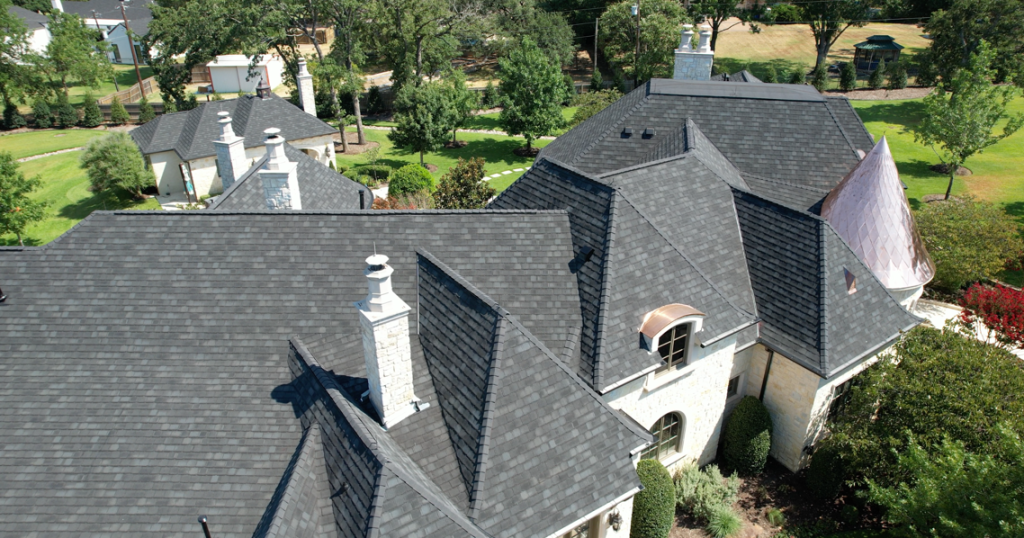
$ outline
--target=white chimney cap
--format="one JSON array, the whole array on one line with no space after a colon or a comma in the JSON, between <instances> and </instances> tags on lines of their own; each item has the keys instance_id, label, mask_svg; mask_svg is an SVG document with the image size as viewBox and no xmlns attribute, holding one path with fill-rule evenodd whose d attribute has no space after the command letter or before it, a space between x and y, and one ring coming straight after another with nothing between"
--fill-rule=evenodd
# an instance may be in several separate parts
<instances>
[{"instance_id":1,"label":"white chimney cap","mask_svg":"<svg viewBox=\"0 0 1024 538\"><path fill-rule=\"evenodd\" d=\"M271 127L273 128L268 128L264 130L264 134L265 134L267 138L270 138L278 136L280 132L280 128L275 128Z\"/></svg>"},{"instance_id":2,"label":"white chimney cap","mask_svg":"<svg viewBox=\"0 0 1024 538\"><path fill-rule=\"evenodd\" d=\"M384 266L389 259L386 255L380 254L375 254L365 259L368 266Z\"/></svg>"}]
</instances>

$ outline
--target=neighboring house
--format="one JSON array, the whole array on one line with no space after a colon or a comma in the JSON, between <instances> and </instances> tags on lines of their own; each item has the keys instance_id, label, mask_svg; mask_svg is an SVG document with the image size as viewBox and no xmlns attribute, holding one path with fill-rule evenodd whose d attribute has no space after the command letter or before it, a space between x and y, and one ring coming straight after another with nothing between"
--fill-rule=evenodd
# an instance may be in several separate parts
<instances>
[{"instance_id":1,"label":"neighboring house","mask_svg":"<svg viewBox=\"0 0 1024 538\"><path fill-rule=\"evenodd\" d=\"M93 213L59 239L42 247L0 248L0 285L8 297L0 307L0 430L6 433L0 456L0 529L23 535L195 536L203 514L213 536L297 537L430 536L624 538L629 535L638 459L655 458L672 467L714 459L723 422L744 394L763 399L775 424L771 455L793 471L805 464L838 394L904 332L919 323L891 292L909 306L930 274L886 143L875 144L846 100L822 96L807 86L652 80L543 148L533 167L482 211L311 211L298 170L304 161L275 130L266 133L262 159L241 174L247 155L226 114L212 124L196 114L190 139L211 141L230 186L211 211ZM238 103L234 121L251 112Z\"/></svg>"},{"instance_id":2,"label":"neighboring house","mask_svg":"<svg viewBox=\"0 0 1024 538\"><path fill-rule=\"evenodd\" d=\"M128 19L131 30L136 36L145 36L148 32L148 26L153 17L151 10L152 0L136 0L129 2L114 0L69 1L65 3L60 0L51 0L53 9L77 15L82 18L87 26L99 30L111 49L108 55L112 62L123 64L133 64L131 47L134 47L138 62L143 65L145 57L142 47L142 43L136 40L130 40L124 27L124 17ZM123 4L125 11L123 16L121 11Z\"/></svg>"},{"instance_id":3,"label":"neighboring house","mask_svg":"<svg viewBox=\"0 0 1024 538\"><path fill-rule=\"evenodd\" d=\"M271 88L276 88L283 83L284 62L274 54L261 56L254 66L254 74L249 73L252 62L252 57L241 55L222 55L207 64L213 91L225 93L255 92L257 86L264 82Z\"/></svg>"},{"instance_id":4,"label":"neighboring house","mask_svg":"<svg viewBox=\"0 0 1024 538\"><path fill-rule=\"evenodd\" d=\"M52 36L47 27L49 20L47 16L39 13L27 10L17 6L10 6L8 9L9 13L21 19L28 30L28 48L33 52L40 54L44 53L46 48L49 43Z\"/></svg>"},{"instance_id":5,"label":"neighboring house","mask_svg":"<svg viewBox=\"0 0 1024 538\"><path fill-rule=\"evenodd\" d=\"M217 167L215 140L221 132L218 122L220 112L226 112L234 118L234 130L242 140L248 165L238 169L246 170L258 159L265 156L264 131L269 128L280 128L282 136L294 147L302 151L326 167L335 161L333 137L338 130L270 92L269 88L261 88L257 95L203 103L197 109L163 115L132 131L131 135L154 171L160 195L186 192L186 176L191 178L195 193L202 196L224 192L223 182Z\"/></svg>"}]
</instances>

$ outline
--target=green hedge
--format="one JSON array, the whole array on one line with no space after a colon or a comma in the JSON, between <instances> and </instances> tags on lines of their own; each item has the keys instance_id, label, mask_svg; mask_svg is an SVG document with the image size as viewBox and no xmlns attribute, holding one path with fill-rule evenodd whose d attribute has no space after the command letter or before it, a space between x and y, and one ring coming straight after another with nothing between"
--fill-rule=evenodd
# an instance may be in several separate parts
<instances>
[{"instance_id":1,"label":"green hedge","mask_svg":"<svg viewBox=\"0 0 1024 538\"><path fill-rule=\"evenodd\" d=\"M638 463L637 472L644 489L634 497L633 510L631 522L630 538L666 538L671 530L674 517L676 501L675 496L675 490L671 476L662 464L655 460L644 459Z\"/></svg>"},{"instance_id":2,"label":"green hedge","mask_svg":"<svg viewBox=\"0 0 1024 538\"><path fill-rule=\"evenodd\" d=\"M810 463L807 475L807 484L814 497L821 501L830 501L838 495L845 479L845 465L838 448L826 442L815 451Z\"/></svg>"},{"instance_id":3,"label":"green hedge","mask_svg":"<svg viewBox=\"0 0 1024 538\"><path fill-rule=\"evenodd\" d=\"M761 401L754 397L746 396L741 401L731 415L725 427L723 445L724 460L726 467L742 474L757 474L763 471L771 445L771 437L773 426L770 414Z\"/></svg>"},{"instance_id":4,"label":"green hedge","mask_svg":"<svg viewBox=\"0 0 1024 538\"><path fill-rule=\"evenodd\" d=\"M348 176L353 177L362 175L369 176L379 181L385 180L389 177L393 170L390 166L381 164L375 165L360 165L354 166L346 170Z\"/></svg>"},{"instance_id":5,"label":"green hedge","mask_svg":"<svg viewBox=\"0 0 1024 538\"><path fill-rule=\"evenodd\" d=\"M399 196L411 194L422 191L428 191L433 189L433 180L431 175L428 171L418 164L413 163L404 166L391 174L388 184L388 192L389 196Z\"/></svg>"}]
</instances>

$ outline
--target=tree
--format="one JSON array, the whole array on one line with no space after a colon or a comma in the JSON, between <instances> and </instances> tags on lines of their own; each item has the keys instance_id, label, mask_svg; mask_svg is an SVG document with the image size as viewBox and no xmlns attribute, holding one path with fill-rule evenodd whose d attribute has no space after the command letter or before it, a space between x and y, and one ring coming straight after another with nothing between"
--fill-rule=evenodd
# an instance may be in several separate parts
<instances>
[{"instance_id":1,"label":"tree","mask_svg":"<svg viewBox=\"0 0 1024 538\"><path fill-rule=\"evenodd\" d=\"M887 75L888 79L887 88L890 90L905 89L908 83L908 74L906 68L901 61L888 66Z\"/></svg>"},{"instance_id":2,"label":"tree","mask_svg":"<svg viewBox=\"0 0 1024 538\"><path fill-rule=\"evenodd\" d=\"M1024 249L1017 224L1014 218L992 204L975 200L969 196L961 196L944 202L926 204L924 208L914 215L922 238L936 266L936 274L931 285L949 291L958 290L968 283L993 277L1003 268L1006 261L1019 256Z\"/></svg>"},{"instance_id":3,"label":"tree","mask_svg":"<svg viewBox=\"0 0 1024 538\"><path fill-rule=\"evenodd\" d=\"M928 52L938 73L945 80L951 80L956 71L970 66L972 55L979 53L982 42L988 43L994 53L992 66L996 73L996 81L1002 81L1021 71L1021 59L1024 55L1024 7L1019 0L950 0L943 9L935 12L925 24L925 30L932 38ZM1024 80L1019 80L1017 84L1023 84Z\"/></svg>"},{"instance_id":4,"label":"tree","mask_svg":"<svg viewBox=\"0 0 1024 538\"><path fill-rule=\"evenodd\" d=\"M118 97L114 96L110 104L111 123L115 125L124 125L130 122L130 116Z\"/></svg>"},{"instance_id":5,"label":"tree","mask_svg":"<svg viewBox=\"0 0 1024 538\"><path fill-rule=\"evenodd\" d=\"M430 172L420 165L414 164L407 164L389 175L388 190L389 196L400 197L431 190L433 187L433 180Z\"/></svg>"},{"instance_id":6,"label":"tree","mask_svg":"<svg viewBox=\"0 0 1024 538\"><path fill-rule=\"evenodd\" d=\"M829 51L834 44L847 29L852 26L862 26L868 18L870 13L870 5L865 0L823 0L814 2L809 2L802 5L802 10L811 29L814 38L816 54L815 69L825 64Z\"/></svg>"},{"instance_id":7,"label":"tree","mask_svg":"<svg viewBox=\"0 0 1024 538\"><path fill-rule=\"evenodd\" d=\"M1005 345L1024 347L1024 292L1016 289L1000 285L988 286L976 283L969 288L960 301L962 307L961 320L965 323L972 326L977 323L981 323L995 335L997 341Z\"/></svg>"},{"instance_id":8,"label":"tree","mask_svg":"<svg viewBox=\"0 0 1024 538\"><path fill-rule=\"evenodd\" d=\"M452 128L452 142L456 141L457 129L463 127L468 120L473 116L473 112L480 107L480 98L478 93L469 89L466 85L466 78L464 72L460 69L451 68L445 71L442 83L451 116L448 121Z\"/></svg>"},{"instance_id":9,"label":"tree","mask_svg":"<svg viewBox=\"0 0 1024 538\"><path fill-rule=\"evenodd\" d=\"M576 47L572 30L562 13L548 12L538 6L536 0L491 0L487 8L495 20L495 26L499 34L509 37L509 45L516 46L523 37L530 37L548 56L551 62L561 67L569 64L572 60Z\"/></svg>"},{"instance_id":10,"label":"tree","mask_svg":"<svg viewBox=\"0 0 1024 538\"><path fill-rule=\"evenodd\" d=\"M485 162L483 158L472 158L467 161L460 158L455 167L450 168L448 172L442 176L433 195L436 208L441 209L482 209L495 194L495 189L483 181L485 175L484 168Z\"/></svg>"},{"instance_id":11,"label":"tree","mask_svg":"<svg viewBox=\"0 0 1024 538\"><path fill-rule=\"evenodd\" d=\"M991 66L995 53L986 43L982 42L977 52L971 55L969 66L959 70L949 79L944 79L931 94L924 99L926 114L915 134L915 139L934 148L937 144L942 150L940 157L947 170L950 180L944 197L948 200L956 173L968 158L1016 132L1024 123L1024 114L1009 115L1007 110L1010 103L1018 93L1013 86L994 86L991 81L995 73ZM1007 120L1000 134L994 134L995 126L1003 120Z\"/></svg>"},{"instance_id":12,"label":"tree","mask_svg":"<svg viewBox=\"0 0 1024 538\"><path fill-rule=\"evenodd\" d=\"M594 91L578 95L574 100L573 105L577 108L569 124L569 127L574 127L585 121L610 105L622 97L622 93L614 89Z\"/></svg>"},{"instance_id":13,"label":"tree","mask_svg":"<svg viewBox=\"0 0 1024 538\"><path fill-rule=\"evenodd\" d=\"M821 65L816 67L812 73L812 86L821 93L827 89L829 80L827 66Z\"/></svg>"},{"instance_id":14,"label":"tree","mask_svg":"<svg viewBox=\"0 0 1024 538\"><path fill-rule=\"evenodd\" d=\"M28 195L42 185L38 178L25 178L18 168L18 165L10 152L0 152L0 235L11 233L16 234L20 246L24 246L23 235L27 226L32 223L44 219L46 203L32 200Z\"/></svg>"},{"instance_id":15,"label":"tree","mask_svg":"<svg viewBox=\"0 0 1024 538\"><path fill-rule=\"evenodd\" d=\"M49 76L59 78L65 97L68 93L68 82L72 81L80 85L96 87L100 81L113 77L113 70L105 53L105 47L97 30L88 28L79 16L58 11L50 12L48 28L52 37L46 48L43 64Z\"/></svg>"},{"instance_id":16,"label":"tree","mask_svg":"<svg viewBox=\"0 0 1024 538\"><path fill-rule=\"evenodd\" d=\"M765 72L763 80L766 83L777 83L779 78L775 67L773 64L769 64Z\"/></svg>"},{"instance_id":17,"label":"tree","mask_svg":"<svg viewBox=\"0 0 1024 538\"><path fill-rule=\"evenodd\" d=\"M418 86L408 85L400 89L395 99L395 111L394 118L397 125L388 134L388 138L398 146L419 152L420 156L420 165L425 167L423 155L425 151L433 151L442 147L452 126L449 122L452 117L451 106L446 100L446 92L439 81Z\"/></svg>"},{"instance_id":18,"label":"tree","mask_svg":"<svg viewBox=\"0 0 1024 538\"><path fill-rule=\"evenodd\" d=\"M152 171L148 169L138 148L126 132L117 132L90 141L80 159L81 166L86 169L94 191L105 191L116 187L133 194L136 199L142 198L142 191L154 184L155 177Z\"/></svg>"},{"instance_id":19,"label":"tree","mask_svg":"<svg viewBox=\"0 0 1024 538\"><path fill-rule=\"evenodd\" d=\"M931 537L969 538L980 536L1024 536L1024 446L1020 434L1004 423L995 427L995 439L989 453L974 453L967 450L964 443L944 438L940 444L929 447L922 446L913 434L907 434L906 450L896 456L900 474L911 478L888 488L870 481L868 499L886 509L886 519L892 524L906 528L916 536Z\"/></svg>"},{"instance_id":20,"label":"tree","mask_svg":"<svg viewBox=\"0 0 1024 538\"><path fill-rule=\"evenodd\" d=\"M498 121L509 135L524 135L526 139L526 152L532 152L532 142L535 138L549 134L564 123L560 105L565 99L566 89L558 66L551 64L530 38L524 38L519 46L510 51L509 56L499 60L500 89L503 108Z\"/></svg>"},{"instance_id":21,"label":"tree","mask_svg":"<svg viewBox=\"0 0 1024 538\"><path fill-rule=\"evenodd\" d=\"M853 62L851 61L843 64L843 66L840 72L840 88L844 91L850 91L856 88L857 75L856 68Z\"/></svg>"},{"instance_id":22,"label":"tree","mask_svg":"<svg viewBox=\"0 0 1024 538\"><path fill-rule=\"evenodd\" d=\"M723 431L723 458L726 466L743 474L759 474L765 466L770 448L773 425L770 414L762 402L753 396L746 396L739 403L727 422Z\"/></svg>"},{"instance_id":23,"label":"tree","mask_svg":"<svg viewBox=\"0 0 1024 538\"><path fill-rule=\"evenodd\" d=\"M636 55L637 41L637 19L631 12L632 0L627 0L610 6L600 19L600 38L604 45L603 49L606 56L617 64L639 83L657 77L670 78L674 59L674 50L678 45L680 33L679 29L685 18L680 3L673 0L648 0L642 3L639 14L640 20L640 54Z\"/></svg>"},{"instance_id":24,"label":"tree","mask_svg":"<svg viewBox=\"0 0 1024 538\"><path fill-rule=\"evenodd\" d=\"M873 90L881 89L883 87L885 71L886 71L886 64L884 60L881 60L877 65L876 69L870 74L868 81L868 87Z\"/></svg>"},{"instance_id":25,"label":"tree","mask_svg":"<svg viewBox=\"0 0 1024 538\"><path fill-rule=\"evenodd\" d=\"M634 496L630 532L630 538L663 538L667 537L672 525L676 505L675 490L671 476L662 464L656 460L650 459L643 459L638 462L637 472L644 490Z\"/></svg>"},{"instance_id":26,"label":"tree","mask_svg":"<svg viewBox=\"0 0 1024 538\"><path fill-rule=\"evenodd\" d=\"M35 100L32 108L34 120L36 127L44 129L52 126L53 122L52 112L44 97L40 97Z\"/></svg>"},{"instance_id":27,"label":"tree","mask_svg":"<svg viewBox=\"0 0 1024 538\"><path fill-rule=\"evenodd\" d=\"M83 115L82 124L84 127L91 128L97 127L103 123L103 114L91 92L87 92L84 97Z\"/></svg>"},{"instance_id":28,"label":"tree","mask_svg":"<svg viewBox=\"0 0 1024 538\"><path fill-rule=\"evenodd\" d=\"M768 16L770 12L765 9L766 5L756 1L750 8L744 8L745 2L736 2L732 0L697 0L689 4L689 12L696 22L707 22L712 31L710 43L712 50L716 50L717 40L721 32L726 31L738 25L750 25L750 33L760 33L760 22L770 22Z\"/></svg>"},{"instance_id":29,"label":"tree","mask_svg":"<svg viewBox=\"0 0 1024 538\"><path fill-rule=\"evenodd\" d=\"M26 120L18 111L18 107L12 103L7 103L4 108L3 113L3 129L8 130L17 129L26 125Z\"/></svg>"},{"instance_id":30,"label":"tree","mask_svg":"<svg viewBox=\"0 0 1024 538\"><path fill-rule=\"evenodd\" d=\"M61 129L65 129L73 127L78 124L78 111L69 103L67 95L59 94L58 97L57 113L58 123Z\"/></svg>"},{"instance_id":31,"label":"tree","mask_svg":"<svg viewBox=\"0 0 1024 538\"><path fill-rule=\"evenodd\" d=\"M895 456L909 448L906 433L913 434L915 442L927 447L936 446L945 439L962 443L965 449L977 454L999 455L993 447L1000 441L998 427L1001 423L1016 432L1024 432L1024 372L1015 356L998 347L986 344L956 330L941 331L921 326L908 333L894 348L895 354L880 357L879 362L859 375L849 393L849 400L828 426L833 436L826 442L839 448L853 482L862 483L867 480L884 489L913 479Z\"/></svg>"},{"instance_id":32,"label":"tree","mask_svg":"<svg viewBox=\"0 0 1024 538\"><path fill-rule=\"evenodd\" d=\"M599 91L603 89L603 81L601 73L599 69L595 68L593 71L591 79L589 86L589 91L594 92Z\"/></svg>"},{"instance_id":33,"label":"tree","mask_svg":"<svg viewBox=\"0 0 1024 538\"><path fill-rule=\"evenodd\" d=\"M144 124L155 118L155 112L153 107L144 96L139 103L139 109L138 124Z\"/></svg>"},{"instance_id":34,"label":"tree","mask_svg":"<svg viewBox=\"0 0 1024 538\"><path fill-rule=\"evenodd\" d=\"M0 104L6 105L21 100L23 93L32 86L27 83L31 70L25 57L29 55L28 40L28 31L23 22L19 17L9 11L11 5L9 0L0 0L0 32L4 36L0 43Z\"/></svg>"}]
</instances>

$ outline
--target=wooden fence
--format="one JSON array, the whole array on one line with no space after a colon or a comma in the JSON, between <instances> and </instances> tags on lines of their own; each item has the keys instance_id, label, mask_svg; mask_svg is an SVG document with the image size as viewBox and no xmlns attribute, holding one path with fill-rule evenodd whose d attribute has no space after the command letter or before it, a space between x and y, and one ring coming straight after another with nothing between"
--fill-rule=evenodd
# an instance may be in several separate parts
<instances>
[{"instance_id":1,"label":"wooden fence","mask_svg":"<svg viewBox=\"0 0 1024 538\"><path fill-rule=\"evenodd\" d=\"M192 68L191 73L191 83L211 83L212 81L209 69L207 65L199 65Z\"/></svg>"},{"instance_id":2,"label":"wooden fence","mask_svg":"<svg viewBox=\"0 0 1024 538\"><path fill-rule=\"evenodd\" d=\"M125 108L134 123L137 121L139 116L139 105L136 103L129 103L124 105ZM110 110L112 106L108 104L98 105L104 117L104 122L109 122L111 118ZM162 102L152 102L151 105L158 116L164 113L164 106Z\"/></svg>"},{"instance_id":3,"label":"wooden fence","mask_svg":"<svg viewBox=\"0 0 1024 538\"><path fill-rule=\"evenodd\" d=\"M141 100L142 96L139 84L135 83L131 88L114 93L97 99L97 103L101 105L109 105L115 96L123 103L135 103ZM158 93L159 89L154 76L143 80L143 85L146 95L150 95Z\"/></svg>"}]
</instances>

